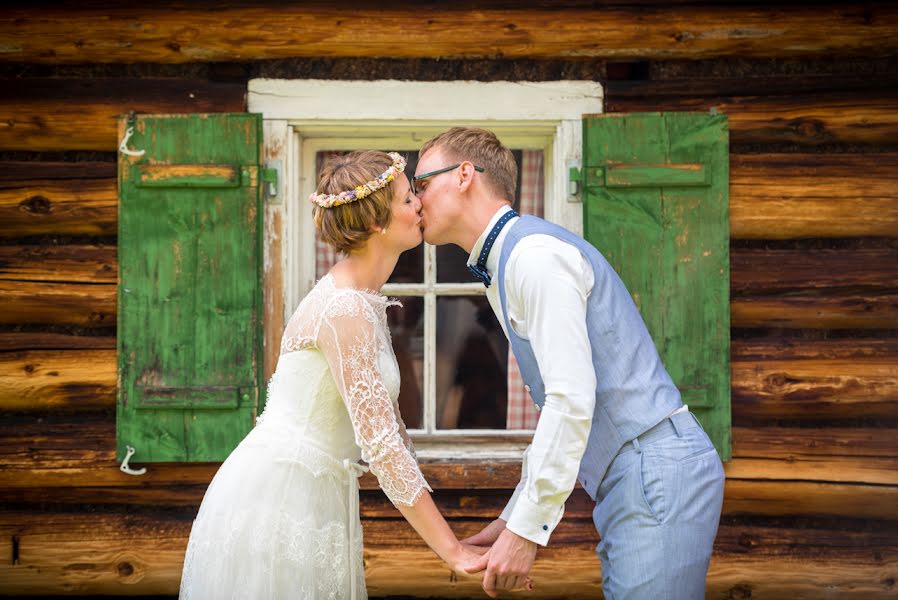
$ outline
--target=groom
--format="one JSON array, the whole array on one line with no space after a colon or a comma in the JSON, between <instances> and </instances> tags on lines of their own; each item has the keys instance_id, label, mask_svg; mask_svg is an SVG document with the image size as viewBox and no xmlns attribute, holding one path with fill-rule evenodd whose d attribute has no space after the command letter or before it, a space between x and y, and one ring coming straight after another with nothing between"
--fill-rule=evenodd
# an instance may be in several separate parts
<instances>
[{"instance_id":1,"label":"groom","mask_svg":"<svg viewBox=\"0 0 898 600\"><path fill-rule=\"evenodd\" d=\"M468 572L484 571L483 588L489 596L525 585L539 545L545 546L562 516L565 503L577 480L596 503L592 518L602 539L596 550L602 562L603 592L608 599L704 598L706 574L721 512L724 477L721 460L697 420L683 403L626 288L604 257L578 235L538 218L518 215L511 209L518 173L512 153L489 131L473 128L454 128L428 141L421 149L413 185L421 201L425 240L432 244L454 243L469 252L468 267L486 284L486 296L508 338L530 395L541 415L532 442L523 455L522 478L500 517L465 542L492 548Z\"/></svg>"}]
</instances>

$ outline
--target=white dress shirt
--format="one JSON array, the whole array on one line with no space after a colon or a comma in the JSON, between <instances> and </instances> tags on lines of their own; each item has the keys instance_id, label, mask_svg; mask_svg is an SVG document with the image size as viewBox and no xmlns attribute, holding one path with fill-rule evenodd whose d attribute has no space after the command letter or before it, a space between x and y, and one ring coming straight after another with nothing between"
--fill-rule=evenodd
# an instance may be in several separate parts
<instances>
[{"instance_id":1,"label":"white dress shirt","mask_svg":"<svg viewBox=\"0 0 898 600\"><path fill-rule=\"evenodd\" d=\"M591 426L595 403L596 379L586 324L587 300L594 286L594 275L590 264L577 248L550 235L536 234L523 237L513 249L506 264L504 275L509 322L517 335L530 342L545 386L545 401L531 444L524 453L521 480L500 517L506 521L509 531L544 546L564 513L564 504L574 487ZM505 237L518 218L512 218L498 235L485 264L494 281L485 293L507 337L508 333L499 296L498 265ZM486 237L500 217L512 208L504 206L497 211L472 249L467 264L476 264Z\"/></svg>"}]
</instances>

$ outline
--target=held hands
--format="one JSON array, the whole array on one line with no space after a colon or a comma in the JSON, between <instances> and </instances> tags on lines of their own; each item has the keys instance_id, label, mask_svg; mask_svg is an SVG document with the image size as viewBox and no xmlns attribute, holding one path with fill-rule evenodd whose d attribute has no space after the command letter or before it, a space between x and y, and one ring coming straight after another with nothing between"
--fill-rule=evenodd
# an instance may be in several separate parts
<instances>
[{"instance_id":1,"label":"held hands","mask_svg":"<svg viewBox=\"0 0 898 600\"><path fill-rule=\"evenodd\" d=\"M506 526L506 521L498 517L486 527L478 533L465 539L461 540L463 544L469 544L477 546L489 547L493 545Z\"/></svg>"},{"instance_id":2,"label":"held hands","mask_svg":"<svg viewBox=\"0 0 898 600\"><path fill-rule=\"evenodd\" d=\"M533 542L521 537L509 530L505 529L505 521L497 520L478 534L463 541L469 543L473 540L481 541L489 539L494 533L499 532L492 547L475 562L464 567L466 572L472 574L484 571L483 588L487 595L494 598L498 595L497 590L532 589L532 582L528 575L535 559L537 545ZM495 524L499 521L501 527Z\"/></svg>"},{"instance_id":3,"label":"held hands","mask_svg":"<svg viewBox=\"0 0 898 600\"><path fill-rule=\"evenodd\" d=\"M490 549L484 547L476 546L464 543L460 543L453 553L445 561L456 574L463 576L471 576L465 569L470 565L480 560L482 555Z\"/></svg>"}]
</instances>

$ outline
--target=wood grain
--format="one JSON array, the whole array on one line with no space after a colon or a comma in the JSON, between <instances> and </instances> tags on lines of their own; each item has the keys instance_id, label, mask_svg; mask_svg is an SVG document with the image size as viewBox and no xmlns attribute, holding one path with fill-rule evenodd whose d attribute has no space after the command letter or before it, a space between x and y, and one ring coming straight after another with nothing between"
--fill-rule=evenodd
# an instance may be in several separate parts
<instances>
[{"instance_id":1,"label":"wood grain","mask_svg":"<svg viewBox=\"0 0 898 600\"><path fill-rule=\"evenodd\" d=\"M47 179L55 165L51 163L45 163L46 171L33 179L11 180L0 182L0 237L13 238L45 234L72 235L116 235L118 202L115 177L95 179Z\"/></svg>"},{"instance_id":2,"label":"wood grain","mask_svg":"<svg viewBox=\"0 0 898 600\"><path fill-rule=\"evenodd\" d=\"M102 78L78 79L47 79L0 80L1 87L15 91L0 96L0 145L0 150L58 151L65 150L83 150L114 151L118 149L117 118L130 112L159 114L178 113L245 112L245 83L213 82L201 80ZM71 19L67 19L66 30L71 26Z\"/></svg>"},{"instance_id":3,"label":"wood grain","mask_svg":"<svg viewBox=\"0 0 898 600\"><path fill-rule=\"evenodd\" d=\"M730 155L730 231L732 239L776 239L868 237L873 236L898 237L898 153L845 154L734 154Z\"/></svg>"},{"instance_id":4,"label":"wood grain","mask_svg":"<svg viewBox=\"0 0 898 600\"><path fill-rule=\"evenodd\" d=\"M67 283L0 280L0 295L6 303L4 310L0 314L0 324L9 325L41 324L64 325L74 325L90 327L106 327L115 326L117 310L117 293L115 284Z\"/></svg>"},{"instance_id":5,"label":"wood grain","mask_svg":"<svg viewBox=\"0 0 898 600\"><path fill-rule=\"evenodd\" d=\"M115 350L117 341L113 331L111 336L109 330L101 330L96 334L88 335L49 331L38 328L37 330L9 331L0 332L0 352L6 352L22 350L59 350L88 349L110 349Z\"/></svg>"},{"instance_id":6,"label":"wood grain","mask_svg":"<svg viewBox=\"0 0 898 600\"><path fill-rule=\"evenodd\" d=\"M889 339L852 340L792 340L785 337L772 340L751 341L737 340L732 341L732 409L734 423L771 419L800 419L805 422L845 419L894 419L898 411L898 372L893 368L898 360L898 346ZM114 407L115 365L115 350L36 350L0 354L0 372L6 376L0 380L0 408L40 412L50 409L76 410L86 401L92 406L110 409ZM87 397L91 389L96 392L96 397ZM40 373L54 373L46 377Z\"/></svg>"},{"instance_id":7,"label":"wood grain","mask_svg":"<svg viewBox=\"0 0 898 600\"><path fill-rule=\"evenodd\" d=\"M0 594L54 593L105 594L176 594L193 514L143 511L127 514L100 511L93 514L41 512L28 513L8 511L0 512L0 538L8 548L13 535L17 541L18 563L0 562ZM844 532L815 528L805 529L723 524L719 530L708 578L708 591L715 597L732 597L749 592L765 598L818 598L834 587L857 590L863 598L891 598L890 579L898 573L898 552L893 531ZM442 597L471 597L479 594L479 582L477 578L454 577L403 520L364 520L366 582L370 595L435 593ZM532 597L600 598L601 569L593 548L598 539L590 520L565 518L558 526L549 547L540 550L532 575L536 586ZM457 535L468 535L480 529L486 520L452 523Z\"/></svg>"},{"instance_id":8,"label":"wood grain","mask_svg":"<svg viewBox=\"0 0 898 600\"><path fill-rule=\"evenodd\" d=\"M91 283L116 284L118 275L117 250L114 245L43 245L32 244L17 246L9 245L0 247L0 280L13 281L71 283Z\"/></svg>"},{"instance_id":9,"label":"wood grain","mask_svg":"<svg viewBox=\"0 0 898 600\"><path fill-rule=\"evenodd\" d=\"M563 13L552 7L529 8L481 5L474 8L430 2L410 12L401 8L357 6L351 10L315 2L311 5L221 6L154 5L146 7L107 6L78 10L21 8L6 11L0 23L0 37L9 40L0 57L3 61L59 64L152 62L173 63L256 60L273 58L358 56L375 57L457 58L479 57L534 58L568 57L647 58L772 57L838 55L890 56L898 50L897 12L890 6L828 7L675 6L669 9L655 6L579 8Z\"/></svg>"},{"instance_id":10,"label":"wood grain","mask_svg":"<svg viewBox=\"0 0 898 600\"><path fill-rule=\"evenodd\" d=\"M12 352L0 354L0 409L7 411L31 410L50 411L64 410L68 411L101 408L108 409L115 406L116 364L116 350L85 349L73 351L36 350Z\"/></svg>"},{"instance_id":11,"label":"wood grain","mask_svg":"<svg viewBox=\"0 0 898 600\"><path fill-rule=\"evenodd\" d=\"M717 111L729 117L730 141L734 144L795 144L812 148L826 144L849 144L890 145L898 132L898 113L892 109L898 99L898 93L893 90L871 90L819 92L811 94L794 93L779 95L765 95L762 87L750 95L728 96L662 96L656 93L653 81L633 85L628 95L617 94L611 85L607 91L605 109L606 113L668 111Z\"/></svg>"},{"instance_id":12,"label":"wood grain","mask_svg":"<svg viewBox=\"0 0 898 600\"><path fill-rule=\"evenodd\" d=\"M730 227L732 239L773 239L871 237L898 237L898 153L842 154L730 154ZM0 181L0 238L40 234L92 234L115 235L117 231L117 197L114 165L104 168L103 163L24 163L2 162ZM99 177L105 170L109 177Z\"/></svg>"},{"instance_id":13,"label":"wood grain","mask_svg":"<svg viewBox=\"0 0 898 600\"><path fill-rule=\"evenodd\" d=\"M760 427L734 427L733 440L734 460L725 465L728 478L724 512L728 514L821 515L898 520L898 489L895 429L827 427L817 428ZM89 412L85 409L75 414L6 418L0 426L0 460L6 467L0 474L0 501L27 503L51 502L75 505L92 503L197 506L219 465L215 463L147 464L148 474L134 478L119 472L115 458L115 421L111 412ZM500 512L520 475L520 462L462 462L442 461L424 463L423 470L447 516L462 518L494 516ZM401 516L380 491L374 476L362 477L362 511L368 518ZM590 518L592 507L584 491L578 488L567 502L567 515Z\"/></svg>"},{"instance_id":14,"label":"wood grain","mask_svg":"<svg viewBox=\"0 0 898 600\"><path fill-rule=\"evenodd\" d=\"M896 359L888 342L871 346L866 356L861 349L854 354L842 347L854 345L864 347L866 343L856 340L785 342L779 348L768 342L734 342L732 346L732 409L734 422L768 418L810 421L841 418L894 419L898 411L898 373L895 369Z\"/></svg>"}]
</instances>

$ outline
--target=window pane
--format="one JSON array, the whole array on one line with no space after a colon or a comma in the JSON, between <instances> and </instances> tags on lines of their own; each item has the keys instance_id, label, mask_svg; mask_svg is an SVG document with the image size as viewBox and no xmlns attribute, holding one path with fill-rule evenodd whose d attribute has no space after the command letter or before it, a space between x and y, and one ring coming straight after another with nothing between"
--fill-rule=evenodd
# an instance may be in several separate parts
<instances>
[{"instance_id":1,"label":"window pane","mask_svg":"<svg viewBox=\"0 0 898 600\"><path fill-rule=\"evenodd\" d=\"M485 296L447 296L437 298L436 381L436 417L438 429L506 429L507 393L508 343Z\"/></svg>"},{"instance_id":2,"label":"window pane","mask_svg":"<svg viewBox=\"0 0 898 600\"><path fill-rule=\"evenodd\" d=\"M399 399L400 412L408 429L423 428L423 374L424 352L424 298L415 296L406 296L397 298L402 302L402 307L391 307L386 311L394 350L401 374L401 383Z\"/></svg>"},{"instance_id":3,"label":"window pane","mask_svg":"<svg viewBox=\"0 0 898 600\"><path fill-rule=\"evenodd\" d=\"M513 206L518 213L542 217L544 213L544 175L543 150L513 150L518 169L518 176L516 196ZM437 281L441 283L448 282L475 282L479 281L471 275L466 266L469 255L460 248L454 245L445 245L437 248Z\"/></svg>"},{"instance_id":4,"label":"window pane","mask_svg":"<svg viewBox=\"0 0 898 600\"><path fill-rule=\"evenodd\" d=\"M404 252L400 257L396 267L387 283L419 283L423 281L423 244L411 250ZM325 275L339 258L332 248L318 238L316 232L316 280ZM339 156L349 151L343 150L329 150L316 153L316 167L315 182L326 160L333 156ZM405 174L409 176L413 175L416 167L417 159L417 150L398 150L407 160Z\"/></svg>"}]
</instances>

